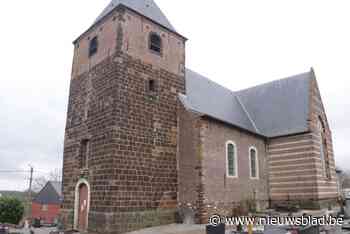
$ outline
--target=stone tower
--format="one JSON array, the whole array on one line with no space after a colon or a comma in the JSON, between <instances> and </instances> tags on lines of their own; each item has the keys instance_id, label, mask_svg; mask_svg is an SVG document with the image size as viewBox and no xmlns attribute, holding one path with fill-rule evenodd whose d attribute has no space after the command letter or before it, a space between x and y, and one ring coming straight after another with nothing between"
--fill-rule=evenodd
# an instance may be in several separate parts
<instances>
[{"instance_id":1,"label":"stone tower","mask_svg":"<svg viewBox=\"0 0 350 234\"><path fill-rule=\"evenodd\" d=\"M121 233L140 228L174 222L177 202L177 151L178 139L177 106L179 93L185 93L185 38L177 33L153 0L113 0L96 20L93 25L74 42L74 53L64 147L63 188L64 200L62 210L62 219L66 228L73 228L94 233Z\"/></svg>"}]
</instances>

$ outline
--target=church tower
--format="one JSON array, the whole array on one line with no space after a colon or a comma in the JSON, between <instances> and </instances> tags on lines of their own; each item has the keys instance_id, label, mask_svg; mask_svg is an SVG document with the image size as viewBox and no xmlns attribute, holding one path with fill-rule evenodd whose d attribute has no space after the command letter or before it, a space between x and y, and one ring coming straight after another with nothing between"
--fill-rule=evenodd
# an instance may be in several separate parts
<instances>
[{"instance_id":1,"label":"church tower","mask_svg":"<svg viewBox=\"0 0 350 234\"><path fill-rule=\"evenodd\" d=\"M74 53L66 127L64 150L63 183L64 200L62 210L62 221L67 229L73 228L94 233L121 233L146 227L174 222L177 203L177 162L178 130L177 115L178 93L185 93L185 45L186 39L177 32L153 0L112 0L90 28L74 41Z\"/></svg>"}]
</instances>

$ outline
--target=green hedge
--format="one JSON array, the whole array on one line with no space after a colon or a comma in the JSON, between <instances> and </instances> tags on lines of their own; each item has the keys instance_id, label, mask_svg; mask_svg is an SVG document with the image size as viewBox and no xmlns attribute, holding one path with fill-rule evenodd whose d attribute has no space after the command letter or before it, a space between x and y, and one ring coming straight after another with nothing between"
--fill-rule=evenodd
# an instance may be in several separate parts
<instances>
[{"instance_id":1,"label":"green hedge","mask_svg":"<svg viewBox=\"0 0 350 234\"><path fill-rule=\"evenodd\" d=\"M24 212L24 207L22 203L19 199L15 198L7 197L0 197L0 223L4 223L13 224L17 225L21 220L23 216Z\"/></svg>"}]
</instances>

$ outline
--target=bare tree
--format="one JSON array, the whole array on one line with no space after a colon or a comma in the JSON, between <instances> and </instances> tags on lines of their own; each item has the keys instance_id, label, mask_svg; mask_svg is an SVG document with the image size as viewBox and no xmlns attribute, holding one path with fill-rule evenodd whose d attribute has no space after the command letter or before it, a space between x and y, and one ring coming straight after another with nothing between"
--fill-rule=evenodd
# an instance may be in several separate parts
<instances>
[{"instance_id":1,"label":"bare tree","mask_svg":"<svg viewBox=\"0 0 350 234\"><path fill-rule=\"evenodd\" d=\"M49 175L49 180L51 181L55 181L57 182L62 180L62 170L58 169L54 169L56 170L50 172Z\"/></svg>"},{"instance_id":2,"label":"bare tree","mask_svg":"<svg viewBox=\"0 0 350 234\"><path fill-rule=\"evenodd\" d=\"M35 192L39 192L46 184L48 180L47 179L45 176L39 176L41 177L36 177L33 181L32 190Z\"/></svg>"},{"instance_id":3,"label":"bare tree","mask_svg":"<svg viewBox=\"0 0 350 234\"><path fill-rule=\"evenodd\" d=\"M38 192L46 185L48 181L61 181L62 177L62 173L60 169L56 169L52 171L48 173L47 173L44 175L37 177L33 180L33 184L32 188L34 192Z\"/></svg>"}]
</instances>

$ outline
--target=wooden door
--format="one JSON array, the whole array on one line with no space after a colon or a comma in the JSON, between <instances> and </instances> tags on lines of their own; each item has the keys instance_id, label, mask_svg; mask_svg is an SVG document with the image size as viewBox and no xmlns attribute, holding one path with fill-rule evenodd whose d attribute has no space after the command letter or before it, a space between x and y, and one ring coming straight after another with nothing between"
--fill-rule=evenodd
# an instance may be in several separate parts
<instances>
[{"instance_id":1,"label":"wooden door","mask_svg":"<svg viewBox=\"0 0 350 234\"><path fill-rule=\"evenodd\" d=\"M79 208L78 217L78 228L80 231L84 231L87 230L87 226L88 210L88 189L86 185L84 184L82 184L79 188L79 205L78 210Z\"/></svg>"}]
</instances>

